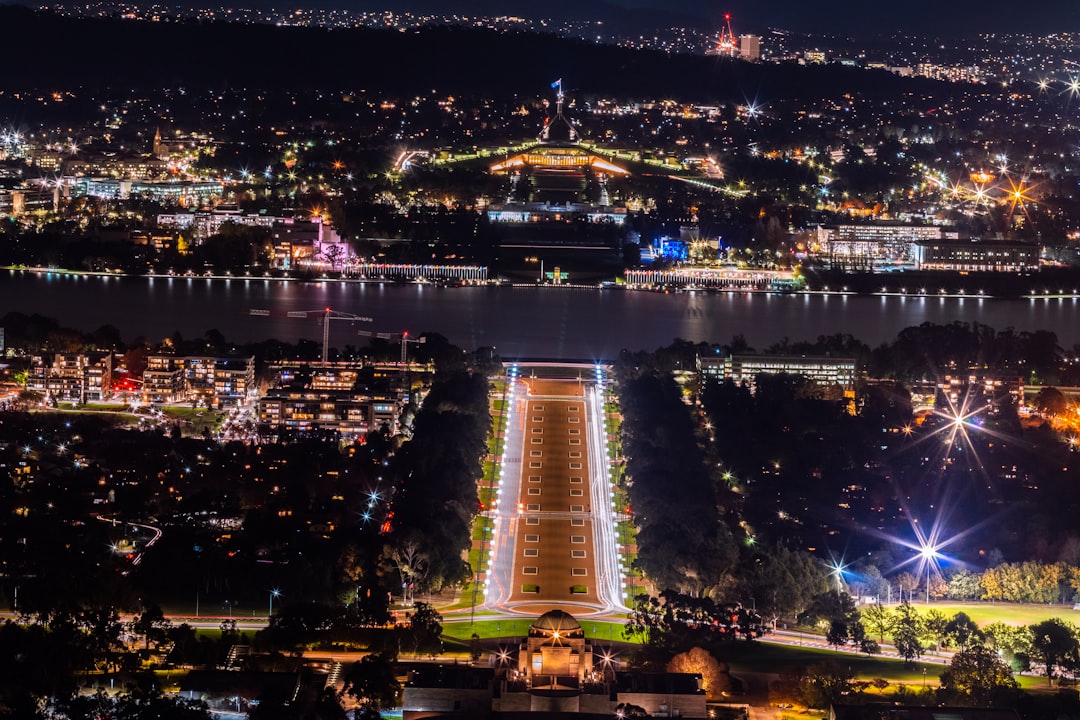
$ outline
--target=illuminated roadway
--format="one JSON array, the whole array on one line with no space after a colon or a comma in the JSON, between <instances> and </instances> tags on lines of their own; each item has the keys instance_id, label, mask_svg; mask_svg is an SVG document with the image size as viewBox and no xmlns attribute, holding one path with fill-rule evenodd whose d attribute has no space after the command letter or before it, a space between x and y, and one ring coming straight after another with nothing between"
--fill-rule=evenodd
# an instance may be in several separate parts
<instances>
[{"instance_id":1,"label":"illuminated roadway","mask_svg":"<svg viewBox=\"0 0 1080 720\"><path fill-rule=\"evenodd\" d=\"M558 607L580 616L597 617L625 612L616 528L605 435L602 369L592 365L513 366L508 373L507 413L497 495L492 513L493 535L483 608L504 613L536 615Z\"/></svg>"},{"instance_id":2,"label":"illuminated roadway","mask_svg":"<svg viewBox=\"0 0 1080 720\"><path fill-rule=\"evenodd\" d=\"M623 595L623 578L618 541L614 503L614 493L607 449L602 369L597 368L596 382L586 385L587 426L588 430L591 504L593 512L594 552L597 566L599 595L608 612L628 612Z\"/></svg>"}]
</instances>

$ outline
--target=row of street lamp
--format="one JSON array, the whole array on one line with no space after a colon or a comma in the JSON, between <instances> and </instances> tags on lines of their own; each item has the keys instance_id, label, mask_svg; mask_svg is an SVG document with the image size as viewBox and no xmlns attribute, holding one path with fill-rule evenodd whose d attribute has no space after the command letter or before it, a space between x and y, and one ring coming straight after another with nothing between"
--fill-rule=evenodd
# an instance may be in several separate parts
<instances>
[{"instance_id":1,"label":"row of street lamp","mask_svg":"<svg viewBox=\"0 0 1080 720\"><path fill-rule=\"evenodd\" d=\"M919 545L917 549L919 554L907 562L917 560L926 567L925 598L926 604L930 603L930 593L931 571L947 558L938 549L944 545L934 545L927 542L917 530ZM849 565L834 559L829 564L829 575L836 577L837 593L842 592L843 576Z\"/></svg>"}]
</instances>

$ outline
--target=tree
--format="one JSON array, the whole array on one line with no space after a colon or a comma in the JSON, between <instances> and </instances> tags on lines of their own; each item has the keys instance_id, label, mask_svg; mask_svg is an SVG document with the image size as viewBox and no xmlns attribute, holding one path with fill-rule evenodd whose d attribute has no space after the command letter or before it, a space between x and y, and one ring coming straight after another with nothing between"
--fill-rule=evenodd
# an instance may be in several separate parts
<instances>
[{"instance_id":1,"label":"tree","mask_svg":"<svg viewBox=\"0 0 1080 720\"><path fill-rule=\"evenodd\" d=\"M730 688L730 680L724 667L707 651L700 647L694 647L686 652L676 655L667 665L666 672L700 674L702 678L702 687L708 698L717 698Z\"/></svg>"},{"instance_id":2,"label":"tree","mask_svg":"<svg viewBox=\"0 0 1080 720\"><path fill-rule=\"evenodd\" d=\"M826 636L827 642L838 649L842 646L846 645L848 641L848 625L842 620L835 619L830 621Z\"/></svg>"},{"instance_id":3,"label":"tree","mask_svg":"<svg viewBox=\"0 0 1080 720\"><path fill-rule=\"evenodd\" d=\"M817 620L830 623L835 620L850 625L859 620L859 611L849 593L831 590L821 593L814 597L806 611L806 615Z\"/></svg>"},{"instance_id":4,"label":"tree","mask_svg":"<svg viewBox=\"0 0 1080 720\"><path fill-rule=\"evenodd\" d=\"M914 608L905 601L896 608L896 624L894 630L894 645L898 653L907 663L911 663L922 654L923 648L919 639L920 635L920 619Z\"/></svg>"},{"instance_id":5,"label":"tree","mask_svg":"<svg viewBox=\"0 0 1080 720\"><path fill-rule=\"evenodd\" d=\"M470 658L474 663L479 660L483 653L483 649L481 644L479 635L476 633L472 633L470 640Z\"/></svg>"},{"instance_id":6,"label":"tree","mask_svg":"<svg viewBox=\"0 0 1080 720\"><path fill-rule=\"evenodd\" d=\"M1030 669L1030 661L1033 653L1032 640L1032 635L1029 627L1010 625L1000 622L993 622L982 628L987 644L1000 653L1003 658L1010 663L1014 669L1022 671Z\"/></svg>"},{"instance_id":7,"label":"tree","mask_svg":"<svg viewBox=\"0 0 1080 720\"><path fill-rule=\"evenodd\" d=\"M953 639L962 650L977 642L981 642L985 638L985 634L981 631L976 623L965 612L957 612L948 622L945 629L948 636Z\"/></svg>"},{"instance_id":8,"label":"tree","mask_svg":"<svg viewBox=\"0 0 1080 720\"><path fill-rule=\"evenodd\" d=\"M802 700L808 707L826 708L835 703L842 701L845 696L852 692L855 673L849 664L829 660L822 663L818 663L808 666L801 680Z\"/></svg>"},{"instance_id":9,"label":"tree","mask_svg":"<svg viewBox=\"0 0 1080 720\"><path fill-rule=\"evenodd\" d=\"M1050 417L1064 415L1068 410L1068 401L1062 392L1056 388L1047 386L1041 389L1036 395L1034 399L1034 405L1042 414Z\"/></svg>"},{"instance_id":10,"label":"tree","mask_svg":"<svg viewBox=\"0 0 1080 720\"><path fill-rule=\"evenodd\" d=\"M1080 567L1076 567L1068 566L1066 572L1066 577L1069 588L1073 590L1073 596L1074 600L1080 597Z\"/></svg>"},{"instance_id":11,"label":"tree","mask_svg":"<svg viewBox=\"0 0 1080 720\"><path fill-rule=\"evenodd\" d=\"M948 580L948 585L947 594L949 598L960 600L970 600L979 598L982 592L979 576L966 569L960 569L951 576Z\"/></svg>"},{"instance_id":12,"label":"tree","mask_svg":"<svg viewBox=\"0 0 1080 720\"><path fill-rule=\"evenodd\" d=\"M775 626L780 617L790 617L800 615L810 603L813 597L826 589L827 578L819 561L808 553L800 551L791 551L782 545L760 548L745 560L739 572L741 598L755 598L756 609Z\"/></svg>"},{"instance_id":13,"label":"tree","mask_svg":"<svg viewBox=\"0 0 1080 720\"><path fill-rule=\"evenodd\" d=\"M359 662L353 664L347 673L345 679L345 692L357 699L359 705L365 717L379 717L380 711L397 705L401 687L396 677L396 673L389 657L381 653L375 653L365 657Z\"/></svg>"},{"instance_id":14,"label":"tree","mask_svg":"<svg viewBox=\"0 0 1080 720\"><path fill-rule=\"evenodd\" d=\"M160 607L152 603L143 607L143 611L131 624L131 631L144 637L145 647L148 651L151 643L159 644L167 639L168 631L171 627L171 623L164 615Z\"/></svg>"},{"instance_id":15,"label":"tree","mask_svg":"<svg viewBox=\"0 0 1080 720\"><path fill-rule=\"evenodd\" d=\"M874 565L867 565L860 573L860 579L864 588L864 592L874 597L876 602L881 602L883 596L887 595L889 591L889 583L882 575L879 569Z\"/></svg>"},{"instance_id":16,"label":"tree","mask_svg":"<svg viewBox=\"0 0 1080 720\"><path fill-rule=\"evenodd\" d=\"M948 594L948 585L946 580L941 575L935 574L928 579L928 589L930 597L935 598L945 598Z\"/></svg>"},{"instance_id":17,"label":"tree","mask_svg":"<svg viewBox=\"0 0 1080 720\"><path fill-rule=\"evenodd\" d=\"M384 550L383 559L385 564L398 572L401 581L402 593L402 601L405 606L411 604L417 584L425 578L429 567L428 555L420 550L420 544L414 537L403 540L398 547L387 546Z\"/></svg>"},{"instance_id":18,"label":"tree","mask_svg":"<svg viewBox=\"0 0 1080 720\"><path fill-rule=\"evenodd\" d=\"M1075 626L1057 618L1053 618L1029 627L1033 656L1043 667L1050 686L1058 668L1075 661L1080 653L1080 642L1077 637L1077 630Z\"/></svg>"},{"instance_id":19,"label":"tree","mask_svg":"<svg viewBox=\"0 0 1080 720\"><path fill-rule=\"evenodd\" d=\"M865 628L862 622L857 621L851 625L849 629L852 643L859 648L859 650L867 655L871 655L880 653L880 647L878 642L867 636Z\"/></svg>"},{"instance_id":20,"label":"tree","mask_svg":"<svg viewBox=\"0 0 1080 720\"><path fill-rule=\"evenodd\" d=\"M988 706L1004 692L1017 690L1019 686L1007 664L1000 659L995 651L982 645L975 645L956 653L949 666L940 676L942 692L950 702L961 702L978 706Z\"/></svg>"},{"instance_id":21,"label":"tree","mask_svg":"<svg viewBox=\"0 0 1080 720\"><path fill-rule=\"evenodd\" d=\"M935 650L940 650L943 641L948 639L948 632L949 618L941 611L933 607L926 613L922 624L928 638L933 640L935 644Z\"/></svg>"},{"instance_id":22,"label":"tree","mask_svg":"<svg viewBox=\"0 0 1080 720\"><path fill-rule=\"evenodd\" d=\"M95 720L99 718L111 718L117 720L140 720L144 718L155 718L159 720L209 720L211 716L204 702L164 696L159 689L139 688L113 697L101 689L93 695L72 697L63 704L63 714L70 720Z\"/></svg>"},{"instance_id":23,"label":"tree","mask_svg":"<svg viewBox=\"0 0 1080 720\"><path fill-rule=\"evenodd\" d=\"M982 590L982 599L992 600L1002 600L1004 592L1002 581L1002 574L998 567L989 567L979 576L979 580Z\"/></svg>"},{"instance_id":24,"label":"tree","mask_svg":"<svg viewBox=\"0 0 1080 720\"><path fill-rule=\"evenodd\" d=\"M441 653L442 649L441 635L443 630L441 622L442 618L440 614L432 605L424 602L417 602L409 619L409 633L416 654L426 653L433 656Z\"/></svg>"},{"instance_id":25,"label":"tree","mask_svg":"<svg viewBox=\"0 0 1080 720\"><path fill-rule=\"evenodd\" d=\"M888 608L878 603L866 607L861 613L861 618L863 623L867 629L879 635L879 642L884 642L884 635L892 632L895 622L895 618Z\"/></svg>"},{"instance_id":26,"label":"tree","mask_svg":"<svg viewBox=\"0 0 1080 720\"><path fill-rule=\"evenodd\" d=\"M123 629L117 610L112 607L98 607L85 608L79 613L77 621L80 628L83 632L94 663L108 665L113 664L116 658L115 654L123 645L119 637Z\"/></svg>"},{"instance_id":27,"label":"tree","mask_svg":"<svg viewBox=\"0 0 1080 720\"><path fill-rule=\"evenodd\" d=\"M908 572L903 572L897 576L896 581L901 591L901 600L903 600L903 592L907 592L909 602L912 598L912 594L919 585L919 580L915 576Z\"/></svg>"},{"instance_id":28,"label":"tree","mask_svg":"<svg viewBox=\"0 0 1080 720\"><path fill-rule=\"evenodd\" d=\"M340 243L335 243L331 244L326 244L322 246L322 257L331 264L331 268L333 272L337 272L342 264L346 261L348 253Z\"/></svg>"}]
</instances>

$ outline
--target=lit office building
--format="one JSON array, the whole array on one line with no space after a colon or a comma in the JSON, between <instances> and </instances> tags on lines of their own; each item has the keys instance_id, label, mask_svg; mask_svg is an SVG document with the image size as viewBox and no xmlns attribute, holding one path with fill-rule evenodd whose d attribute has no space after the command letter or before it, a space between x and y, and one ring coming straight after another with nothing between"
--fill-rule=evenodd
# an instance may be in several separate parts
<instances>
[{"instance_id":1,"label":"lit office building","mask_svg":"<svg viewBox=\"0 0 1080 720\"><path fill-rule=\"evenodd\" d=\"M811 254L823 260L833 269L862 270L885 270L914 267L915 261L914 254L916 244L920 242L935 242L959 237L955 230L940 226L897 223L874 223L856 224L852 223L819 228L812 239Z\"/></svg>"},{"instance_id":2,"label":"lit office building","mask_svg":"<svg viewBox=\"0 0 1080 720\"><path fill-rule=\"evenodd\" d=\"M111 353L57 353L52 356L33 356L27 384L28 389L39 393L54 402L69 402L79 404L106 400L111 396L113 357Z\"/></svg>"},{"instance_id":3,"label":"lit office building","mask_svg":"<svg viewBox=\"0 0 1080 720\"><path fill-rule=\"evenodd\" d=\"M196 403L210 407L230 407L242 404L256 391L254 358L227 358L191 356L150 355L143 377L143 398L145 402L166 404L175 403Z\"/></svg>"},{"instance_id":4,"label":"lit office building","mask_svg":"<svg viewBox=\"0 0 1080 720\"><path fill-rule=\"evenodd\" d=\"M1038 245L1023 242L938 240L919 242L914 245L913 252L916 268L920 270L940 270L966 272L1030 272L1038 270L1040 249Z\"/></svg>"},{"instance_id":5,"label":"lit office building","mask_svg":"<svg viewBox=\"0 0 1080 720\"><path fill-rule=\"evenodd\" d=\"M704 379L730 380L737 384L746 384L753 389L756 376L760 374L787 374L804 376L820 386L829 387L838 386L847 393L853 392L857 376L855 360L850 358L799 356L731 355L711 357L707 356L699 357L699 371Z\"/></svg>"},{"instance_id":6,"label":"lit office building","mask_svg":"<svg viewBox=\"0 0 1080 720\"><path fill-rule=\"evenodd\" d=\"M739 57L744 60L752 62L756 62L760 60L761 56L761 37L756 35L748 34L743 34L739 40Z\"/></svg>"}]
</instances>

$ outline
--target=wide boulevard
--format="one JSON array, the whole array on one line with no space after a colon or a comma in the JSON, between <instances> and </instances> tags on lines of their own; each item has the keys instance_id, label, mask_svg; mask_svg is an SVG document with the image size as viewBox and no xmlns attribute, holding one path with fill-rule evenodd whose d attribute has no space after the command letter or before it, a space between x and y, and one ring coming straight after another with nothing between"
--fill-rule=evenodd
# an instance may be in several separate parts
<instances>
[{"instance_id":1,"label":"wide boulevard","mask_svg":"<svg viewBox=\"0 0 1080 720\"><path fill-rule=\"evenodd\" d=\"M493 512L494 531L485 603L487 609L536 616L557 607L579 616L602 616L625 611L620 561L604 425L603 369L594 365L546 364L510 367L507 420L496 507Z\"/></svg>"}]
</instances>

